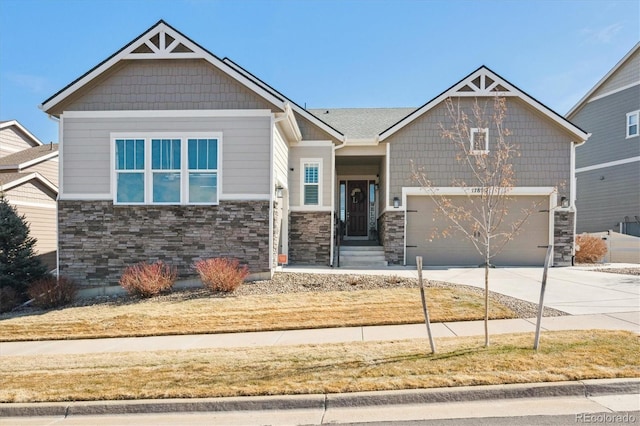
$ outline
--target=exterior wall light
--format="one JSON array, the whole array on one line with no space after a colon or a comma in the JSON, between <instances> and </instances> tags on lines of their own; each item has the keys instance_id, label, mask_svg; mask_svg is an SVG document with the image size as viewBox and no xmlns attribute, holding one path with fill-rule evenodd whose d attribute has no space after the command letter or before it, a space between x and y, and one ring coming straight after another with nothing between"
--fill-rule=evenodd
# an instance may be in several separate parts
<instances>
[{"instance_id":1,"label":"exterior wall light","mask_svg":"<svg viewBox=\"0 0 640 426\"><path fill-rule=\"evenodd\" d=\"M393 200L393 204L394 208L399 208L399 205L400 201L398 197L394 197Z\"/></svg>"},{"instance_id":2,"label":"exterior wall light","mask_svg":"<svg viewBox=\"0 0 640 426\"><path fill-rule=\"evenodd\" d=\"M561 207L564 208L568 208L569 206L569 202L568 198L563 196L562 198L561 196Z\"/></svg>"},{"instance_id":3,"label":"exterior wall light","mask_svg":"<svg viewBox=\"0 0 640 426\"><path fill-rule=\"evenodd\" d=\"M282 197L283 199L283 187L278 185L276 188L276 197L281 199Z\"/></svg>"}]
</instances>

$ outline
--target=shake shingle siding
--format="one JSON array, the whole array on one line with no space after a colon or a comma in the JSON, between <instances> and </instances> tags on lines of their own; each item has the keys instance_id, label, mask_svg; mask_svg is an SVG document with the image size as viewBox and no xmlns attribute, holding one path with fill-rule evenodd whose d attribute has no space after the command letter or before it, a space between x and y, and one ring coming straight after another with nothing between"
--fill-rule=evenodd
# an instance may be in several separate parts
<instances>
[{"instance_id":1,"label":"shake shingle siding","mask_svg":"<svg viewBox=\"0 0 640 426\"><path fill-rule=\"evenodd\" d=\"M136 61L124 61L116 66L95 82L88 88L57 107L51 112L58 113L65 111L159 110L222 109L278 109L229 76L202 60L138 60Z\"/></svg>"},{"instance_id":2,"label":"shake shingle siding","mask_svg":"<svg viewBox=\"0 0 640 426\"><path fill-rule=\"evenodd\" d=\"M411 159L418 166L423 167L435 186L453 186L453 180L463 180L473 186L473 179L467 165L456 161L457 148L451 141L445 140L441 137L440 123L446 123L450 121L445 106L440 104L392 136L387 142L391 145L390 166L390 198L401 196L402 187L418 186L411 178ZM558 188L560 196L568 196L568 183L570 179L570 164L571 140L570 136L557 127L544 120L529 108L522 103L509 99L505 125L513 134L507 139L518 146L521 154L519 158L514 159L514 165L517 181L514 186L549 186ZM489 128L489 149L492 150L492 141L495 136L495 129ZM461 100L461 105L466 104L467 111L471 107L472 99ZM489 113L493 101L489 98Z\"/></svg>"}]
</instances>

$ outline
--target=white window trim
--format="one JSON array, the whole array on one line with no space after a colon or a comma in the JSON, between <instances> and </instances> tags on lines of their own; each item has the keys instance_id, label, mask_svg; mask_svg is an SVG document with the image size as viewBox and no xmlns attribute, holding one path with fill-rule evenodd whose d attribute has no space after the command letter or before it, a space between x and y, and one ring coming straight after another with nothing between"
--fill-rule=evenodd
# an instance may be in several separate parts
<instances>
[{"instance_id":1,"label":"white window trim","mask_svg":"<svg viewBox=\"0 0 640 426\"><path fill-rule=\"evenodd\" d=\"M625 129L626 137L627 139L636 137L640 136L640 110L635 110L637 111L633 111L626 114ZM636 117L636 133L632 135L629 134L630 125L629 124L629 119L632 115Z\"/></svg>"},{"instance_id":2,"label":"white window trim","mask_svg":"<svg viewBox=\"0 0 640 426\"><path fill-rule=\"evenodd\" d=\"M469 152L472 154L484 154L489 152L489 128L470 128L470 143ZM475 145L475 135L479 133L485 133L485 150L480 150L474 149Z\"/></svg>"},{"instance_id":3,"label":"white window trim","mask_svg":"<svg viewBox=\"0 0 640 426\"><path fill-rule=\"evenodd\" d=\"M299 205L304 207L311 208L323 207L323 158L300 158L300 200ZM318 164L318 204L305 204L304 195L305 181L304 183L305 175L305 164Z\"/></svg>"},{"instance_id":4,"label":"white window trim","mask_svg":"<svg viewBox=\"0 0 640 426\"><path fill-rule=\"evenodd\" d=\"M223 159L222 154L223 136L222 132L151 132L147 133L139 132L115 132L110 134L110 157L111 185L111 194L114 205L129 206L152 205L156 206L171 205L218 205L221 199L222 177L221 167ZM217 186L216 203L189 203L188 198L189 171L188 166L188 146L187 139L217 139L218 156L217 161ZM153 203L153 171L151 165L151 139L181 139L181 188L180 203ZM117 173L115 159L115 153L116 139L143 139L145 146L144 189L144 203L117 202Z\"/></svg>"}]
</instances>

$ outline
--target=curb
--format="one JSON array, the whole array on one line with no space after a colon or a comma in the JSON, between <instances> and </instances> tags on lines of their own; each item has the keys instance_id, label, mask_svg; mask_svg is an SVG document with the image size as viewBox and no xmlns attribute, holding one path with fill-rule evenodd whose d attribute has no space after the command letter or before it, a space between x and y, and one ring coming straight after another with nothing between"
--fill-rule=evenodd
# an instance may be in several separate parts
<instances>
[{"instance_id":1,"label":"curb","mask_svg":"<svg viewBox=\"0 0 640 426\"><path fill-rule=\"evenodd\" d=\"M359 407L389 405L420 404L525 398L562 397L587 397L599 395L624 394L640 394L640 378L626 378L622 379L600 379L565 382L536 383L425 389L331 394L292 395L248 397L233 397L189 399L101 401L46 403L0 403L0 417L15 417L105 415L156 413L202 412L313 409L325 410L329 408Z\"/></svg>"}]
</instances>

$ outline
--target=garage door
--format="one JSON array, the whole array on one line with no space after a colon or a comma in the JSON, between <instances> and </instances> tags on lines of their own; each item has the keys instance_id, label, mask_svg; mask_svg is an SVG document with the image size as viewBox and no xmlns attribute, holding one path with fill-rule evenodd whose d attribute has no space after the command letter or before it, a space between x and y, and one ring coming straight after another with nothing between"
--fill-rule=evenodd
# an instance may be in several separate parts
<instances>
[{"instance_id":1,"label":"garage door","mask_svg":"<svg viewBox=\"0 0 640 426\"><path fill-rule=\"evenodd\" d=\"M483 263L483 259L466 237L457 232L445 238L430 238L435 227L441 230L447 227L450 222L441 215L434 215L435 204L429 196L407 196L407 224L406 233L407 237L406 262L410 265L415 265L415 256L422 256L424 265L431 266L466 266L479 265ZM516 196L509 202L509 214L504 222L508 224L521 217L521 209L529 209L533 203L539 203L519 234L507 244L500 254L493 258L492 263L498 266L539 266L544 264L547 246L549 242L549 213L539 211L549 208L549 196ZM452 196L452 200L456 205L467 202L467 196Z\"/></svg>"}]
</instances>

